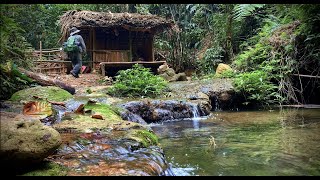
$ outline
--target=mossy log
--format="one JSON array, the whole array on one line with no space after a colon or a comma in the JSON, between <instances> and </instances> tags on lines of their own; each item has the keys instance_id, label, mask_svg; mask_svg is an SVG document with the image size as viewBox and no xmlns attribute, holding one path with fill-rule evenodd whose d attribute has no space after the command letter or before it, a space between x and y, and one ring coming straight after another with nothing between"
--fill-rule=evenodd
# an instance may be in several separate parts
<instances>
[{"instance_id":1,"label":"mossy log","mask_svg":"<svg viewBox=\"0 0 320 180\"><path fill-rule=\"evenodd\" d=\"M56 86L61 88L67 91L72 94L76 93L75 92L75 88L70 85L66 84L63 82L56 79L53 79L49 77L42 74L36 73L26 70L22 68L19 68L19 70L20 72L25 74L26 75L30 78L31 78L41 85L46 86Z\"/></svg>"}]
</instances>

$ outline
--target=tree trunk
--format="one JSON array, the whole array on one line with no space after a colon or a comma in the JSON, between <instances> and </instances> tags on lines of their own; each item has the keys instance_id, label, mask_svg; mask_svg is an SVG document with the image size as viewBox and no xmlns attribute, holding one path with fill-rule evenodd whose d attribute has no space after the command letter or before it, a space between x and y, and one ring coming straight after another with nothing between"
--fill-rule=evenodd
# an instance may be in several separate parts
<instances>
[{"instance_id":1,"label":"tree trunk","mask_svg":"<svg viewBox=\"0 0 320 180\"><path fill-rule=\"evenodd\" d=\"M225 62L229 64L231 61L233 57L232 37L232 19L233 21L232 14L232 10L234 6L235 5L229 4L227 5L226 6L227 19L226 28L226 45L225 52L226 50L225 57Z\"/></svg>"},{"instance_id":2,"label":"tree trunk","mask_svg":"<svg viewBox=\"0 0 320 180\"><path fill-rule=\"evenodd\" d=\"M18 68L21 73L23 73L30 78L34 80L41 85L46 86L56 86L61 88L67 91L72 94L76 93L75 92L75 88L58 80L50 78L50 77L40 74L29 71L22 68Z\"/></svg>"}]
</instances>

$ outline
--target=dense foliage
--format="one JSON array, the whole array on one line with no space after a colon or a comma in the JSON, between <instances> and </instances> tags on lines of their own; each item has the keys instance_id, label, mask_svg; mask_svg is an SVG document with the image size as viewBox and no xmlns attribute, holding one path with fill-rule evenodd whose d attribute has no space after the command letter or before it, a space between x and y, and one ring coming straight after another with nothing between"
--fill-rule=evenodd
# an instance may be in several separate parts
<instances>
[{"instance_id":1,"label":"dense foliage","mask_svg":"<svg viewBox=\"0 0 320 180\"><path fill-rule=\"evenodd\" d=\"M108 93L114 96L118 96L137 97L154 97L162 94L166 87L167 87L167 83L162 77L155 75L151 73L149 68L145 68L138 64L135 64L132 69L122 70L117 73L120 73L116 76L116 80L113 86L109 89L108 88Z\"/></svg>"},{"instance_id":2,"label":"dense foliage","mask_svg":"<svg viewBox=\"0 0 320 180\"><path fill-rule=\"evenodd\" d=\"M255 102L266 105L277 103L305 103L307 99L304 98L303 92L305 90L300 78L299 81L294 79L293 74L298 74L310 68L311 62L319 65L319 49L314 41L312 45L308 42L308 38L303 37L305 33L306 27L313 29L316 25L309 22L310 18L314 21L319 21L318 17L311 17L319 12L311 14L309 18L304 19L305 17L306 6L312 9L319 9L319 7L311 7L307 5L298 5L300 6L289 5L289 6L280 8L280 7L275 8L274 12L279 13L278 16L266 16L261 19L264 25L259 30L257 34L250 38L242 44L243 51L234 59L233 64L241 72L235 80L235 85L238 90L244 93L245 97ZM314 85L307 87L313 89L320 85L318 79L304 79ZM317 66L307 73L315 75L319 74L319 68ZM282 12L284 9L291 12L291 14L283 16ZM304 49L308 46L312 49L312 53L308 49ZM317 38L313 33L310 39ZM313 56L312 61L307 55ZM257 81L259 78L261 82Z\"/></svg>"},{"instance_id":3,"label":"dense foliage","mask_svg":"<svg viewBox=\"0 0 320 180\"><path fill-rule=\"evenodd\" d=\"M293 74L304 74L312 76L320 76L320 4L314 4L186 4L8 4L2 4L0 21L1 31L1 45L0 60L1 64L13 63L19 66L28 67L33 64L26 53L30 48L39 49L40 40L44 49L49 48L60 47L59 40L61 33L56 21L64 12L72 9L111 12L124 12L148 14L155 14L172 20L178 27L180 31L166 32L155 37L156 56L165 57L168 64L178 72L189 70L194 72L193 77L212 77L218 64L223 63L230 64L235 71L225 73L219 77L235 78L235 85L238 91L242 93L249 103L266 105L277 103L301 103L312 102L312 97L316 96L320 85L319 78L302 78ZM6 89L10 89L17 81L5 83ZM7 74L1 73L1 79L12 77Z\"/></svg>"}]
</instances>

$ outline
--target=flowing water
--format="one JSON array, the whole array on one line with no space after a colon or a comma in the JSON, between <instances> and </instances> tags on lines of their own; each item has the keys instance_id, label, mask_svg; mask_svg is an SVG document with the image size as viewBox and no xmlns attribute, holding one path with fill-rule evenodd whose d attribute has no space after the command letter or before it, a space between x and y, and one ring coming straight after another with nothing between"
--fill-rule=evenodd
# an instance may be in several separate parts
<instances>
[{"instance_id":1,"label":"flowing water","mask_svg":"<svg viewBox=\"0 0 320 180\"><path fill-rule=\"evenodd\" d=\"M242 175L255 176L266 175L270 176L283 175L320 175L320 109L284 109L286 110L265 111L213 112L207 117L195 118L170 121L159 124L153 124L152 128L159 137L161 146L164 150L167 160L171 164L173 173L180 176L189 175L206 175L222 176L233 175L238 176Z\"/></svg>"}]
</instances>

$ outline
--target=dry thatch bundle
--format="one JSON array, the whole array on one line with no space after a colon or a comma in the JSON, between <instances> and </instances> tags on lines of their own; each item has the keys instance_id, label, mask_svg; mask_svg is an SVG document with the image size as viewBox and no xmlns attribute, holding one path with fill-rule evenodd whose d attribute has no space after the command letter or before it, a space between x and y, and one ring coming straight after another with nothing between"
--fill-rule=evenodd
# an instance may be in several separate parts
<instances>
[{"instance_id":1,"label":"dry thatch bundle","mask_svg":"<svg viewBox=\"0 0 320 180\"><path fill-rule=\"evenodd\" d=\"M135 13L119 13L103 12L83 11L71 10L73 11L68 11L60 17L59 23L61 26L62 38L66 38L68 34L68 30L72 27L83 28L93 27L110 28L114 28L121 27L127 29L139 31L148 31L154 33L162 32L162 31L175 28L174 23L171 21L155 15L143 15Z\"/></svg>"}]
</instances>

